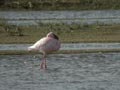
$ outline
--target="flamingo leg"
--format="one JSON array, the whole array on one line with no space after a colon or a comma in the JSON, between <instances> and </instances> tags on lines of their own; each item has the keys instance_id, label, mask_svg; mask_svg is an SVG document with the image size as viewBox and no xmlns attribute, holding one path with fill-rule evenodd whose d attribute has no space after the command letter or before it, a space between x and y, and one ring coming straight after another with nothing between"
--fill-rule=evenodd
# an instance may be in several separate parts
<instances>
[{"instance_id":1,"label":"flamingo leg","mask_svg":"<svg viewBox=\"0 0 120 90\"><path fill-rule=\"evenodd\" d=\"M42 59L42 61L40 65L40 68L43 69L44 61L44 59Z\"/></svg>"},{"instance_id":2,"label":"flamingo leg","mask_svg":"<svg viewBox=\"0 0 120 90\"><path fill-rule=\"evenodd\" d=\"M44 68L46 69L47 68L46 59L45 57L44 62Z\"/></svg>"},{"instance_id":3,"label":"flamingo leg","mask_svg":"<svg viewBox=\"0 0 120 90\"><path fill-rule=\"evenodd\" d=\"M42 60L40 66L41 69L43 69L44 61L44 56L43 54Z\"/></svg>"},{"instance_id":4,"label":"flamingo leg","mask_svg":"<svg viewBox=\"0 0 120 90\"><path fill-rule=\"evenodd\" d=\"M42 69L46 69L47 67L46 63L46 59L45 56L47 55L43 54L42 63L41 61L40 68Z\"/></svg>"}]
</instances>

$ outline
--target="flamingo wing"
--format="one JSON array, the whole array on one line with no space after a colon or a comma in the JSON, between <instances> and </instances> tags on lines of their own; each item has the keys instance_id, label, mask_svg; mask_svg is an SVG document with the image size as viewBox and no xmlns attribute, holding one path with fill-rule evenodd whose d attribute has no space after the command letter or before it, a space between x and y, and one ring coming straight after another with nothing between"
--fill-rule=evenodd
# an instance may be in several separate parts
<instances>
[{"instance_id":1,"label":"flamingo wing","mask_svg":"<svg viewBox=\"0 0 120 90\"><path fill-rule=\"evenodd\" d=\"M47 37L45 37L43 38L38 41L33 45L28 48L30 49L42 52L46 53L54 51L59 50L60 46L60 42L57 40L53 38Z\"/></svg>"},{"instance_id":2,"label":"flamingo wing","mask_svg":"<svg viewBox=\"0 0 120 90\"><path fill-rule=\"evenodd\" d=\"M39 49L46 52L47 54L47 52L51 52L54 51L59 50L60 46L60 42L57 40L53 38L47 38L49 37L42 39L41 40L41 44L39 44Z\"/></svg>"}]
</instances>

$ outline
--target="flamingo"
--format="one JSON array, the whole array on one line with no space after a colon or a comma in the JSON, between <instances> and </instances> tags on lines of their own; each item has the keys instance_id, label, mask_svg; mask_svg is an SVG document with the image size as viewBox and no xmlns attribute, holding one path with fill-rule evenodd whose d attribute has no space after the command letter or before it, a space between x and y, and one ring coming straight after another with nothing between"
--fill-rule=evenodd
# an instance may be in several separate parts
<instances>
[{"instance_id":1,"label":"flamingo","mask_svg":"<svg viewBox=\"0 0 120 90\"><path fill-rule=\"evenodd\" d=\"M28 47L28 50L29 52L34 51L41 52L43 54L42 59L42 63L41 61L40 68L42 69L46 69L47 68L46 61L46 56L47 54L52 52L57 51L60 49L60 42L58 36L53 33L54 32L50 32L45 36L47 37L44 37L39 40L34 44L32 46Z\"/></svg>"}]
</instances>

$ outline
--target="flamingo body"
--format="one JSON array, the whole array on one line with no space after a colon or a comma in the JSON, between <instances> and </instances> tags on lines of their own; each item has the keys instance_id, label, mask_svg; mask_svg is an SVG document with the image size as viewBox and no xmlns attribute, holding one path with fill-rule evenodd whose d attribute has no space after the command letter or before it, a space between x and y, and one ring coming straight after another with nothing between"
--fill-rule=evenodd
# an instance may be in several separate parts
<instances>
[{"instance_id":1,"label":"flamingo body","mask_svg":"<svg viewBox=\"0 0 120 90\"><path fill-rule=\"evenodd\" d=\"M50 32L51 33L48 33L46 37L44 37L36 42L35 44L29 47L28 46L28 51L37 51L42 53L43 55L43 57L41 65L41 69L46 68L47 67L46 63L46 59L45 58L47 54L55 51L59 50L60 46L60 42L59 39L54 33Z\"/></svg>"}]
</instances>

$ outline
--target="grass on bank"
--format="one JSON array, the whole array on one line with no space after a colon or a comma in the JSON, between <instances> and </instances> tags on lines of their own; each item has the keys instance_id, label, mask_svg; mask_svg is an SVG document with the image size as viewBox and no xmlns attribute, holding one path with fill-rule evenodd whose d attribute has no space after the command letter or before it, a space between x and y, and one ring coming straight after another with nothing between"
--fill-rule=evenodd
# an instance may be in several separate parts
<instances>
[{"instance_id":1,"label":"grass on bank","mask_svg":"<svg viewBox=\"0 0 120 90\"><path fill-rule=\"evenodd\" d=\"M1 0L0 3L0 9L3 10L91 10L106 9L120 9L120 0Z\"/></svg>"},{"instance_id":2,"label":"grass on bank","mask_svg":"<svg viewBox=\"0 0 120 90\"><path fill-rule=\"evenodd\" d=\"M6 44L13 43L33 43L35 42L41 38L45 36L46 36L47 33L52 31L53 32L58 35L62 43L63 42L120 42L120 25L118 24L107 25L105 24L99 25L101 24L94 24L90 25L86 24L78 24L72 23L74 24L67 24L63 23L57 24L53 23L51 24L49 23L45 24L41 23L37 26L18 26L6 24L0 24L0 44L8 43Z\"/></svg>"}]
</instances>

